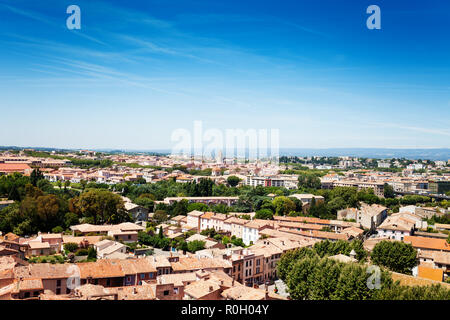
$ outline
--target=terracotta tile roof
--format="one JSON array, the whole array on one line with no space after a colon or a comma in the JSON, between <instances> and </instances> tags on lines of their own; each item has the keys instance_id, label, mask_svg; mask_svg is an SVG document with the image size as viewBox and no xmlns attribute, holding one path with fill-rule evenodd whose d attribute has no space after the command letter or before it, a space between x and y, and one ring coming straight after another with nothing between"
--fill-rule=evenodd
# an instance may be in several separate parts
<instances>
[{"instance_id":1,"label":"terracotta tile roof","mask_svg":"<svg viewBox=\"0 0 450 320\"><path fill-rule=\"evenodd\" d=\"M23 266L14 268L15 278L32 279L40 278L41 279L62 279L70 277L74 273L68 268L72 268L70 264L61 264L39 263L34 264L30 264L27 266Z\"/></svg>"},{"instance_id":2,"label":"terracotta tile roof","mask_svg":"<svg viewBox=\"0 0 450 320\"><path fill-rule=\"evenodd\" d=\"M119 262L121 260L106 259L108 260L102 259L95 262L79 263L77 265L80 270L80 276L82 279L91 278L95 279L96 278L104 278L123 277L124 273Z\"/></svg>"},{"instance_id":3,"label":"terracotta tile roof","mask_svg":"<svg viewBox=\"0 0 450 320\"><path fill-rule=\"evenodd\" d=\"M43 284L41 279L25 279L21 280L15 280L14 283L12 293L18 293L22 291L40 290L44 290Z\"/></svg>"},{"instance_id":4,"label":"terracotta tile roof","mask_svg":"<svg viewBox=\"0 0 450 320\"><path fill-rule=\"evenodd\" d=\"M210 219L214 214L214 212L207 212L205 213L199 217L202 219Z\"/></svg>"},{"instance_id":5,"label":"terracotta tile roof","mask_svg":"<svg viewBox=\"0 0 450 320\"><path fill-rule=\"evenodd\" d=\"M29 249L48 249L50 248L50 244L47 242L31 241L27 243L29 244L27 245L31 248Z\"/></svg>"},{"instance_id":6,"label":"terracotta tile roof","mask_svg":"<svg viewBox=\"0 0 450 320\"><path fill-rule=\"evenodd\" d=\"M105 288L105 292L110 293L118 293L118 300L156 300L155 290L153 285L141 285L139 286L129 286L110 288Z\"/></svg>"},{"instance_id":7,"label":"terracotta tile roof","mask_svg":"<svg viewBox=\"0 0 450 320\"><path fill-rule=\"evenodd\" d=\"M101 240L103 236L83 236L77 237L73 236L63 235L63 243L75 243L79 244L80 243L85 239L87 240L89 244L95 244L101 241Z\"/></svg>"},{"instance_id":8,"label":"terracotta tile roof","mask_svg":"<svg viewBox=\"0 0 450 320\"><path fill-rule=\"evenodd\" d=\"M188 216L199 217L203 215L205 213L197 210L195 210L187 213Z\"/></svg>"},{"instance_id":9,"label":"terracotta tile roof","mask_svg":"<svg viewBox=\"0 0 450 320\"><path fill-rule=\"evenodd\" d=\"M230 288L223 291L221 295L226 299L239 300L265 300L266 293L264 289L258 289L241 285L239 286L234 286ZM286 298L271 292L268 292L268 298L271 299L282 300L286 300Z\"/></svg>"},{"instance_id":10,"label":"terracotta tile roof","mask_svg":"<svg viewBox=\"0 0 450 320\"><path fill-rule=\"evenodd\" d=\"M411 243L412 246L416 248L430 249L435 250L450 251L450 244L444 239L440 239L424 237L410 236L405 236L403 241L406 243Z\"/></svg>"},{"instance_id":11,"label":"terracotta tile roof","mask_svg":"<svg viewBox=\"0 0 450 320\"><path fill-rule=\"evenodd\" d=\"M28 164L20 163L0 163L0 172L23 172L26 170L31 170L31 168Z\"/></svg>"},{"instance_id":12,"label":"terracotta tile roof","mask_svg":"<svg viewBox=\"0 0 450 320\"><path fill-rule=\"evenodd\" d=\"M184 291L184 293L196 299L200 299L205 296L206 296L212 292L220 290L220 287L216 282L208 280L205 280L201 281L197 281L185 286Z\"/></svg>"},{"instance_id":13,"label":"terracotta tile roof","mask_svg":"<svg viewBox=\"0 0 450 320\"><path fill-rule=\"evenodd\" d=\"M319 239L340 240L344 240L344 241L348 240L348 235L340 233L336 233L323 231L313 230L304 231L300 231L284 228L280 228L279 231L284 231L286 232L298 234L307 237L315 238Z\"/></svg>"},{"instance_id":14,"label":"terracotta tile roof","mask_svg":"<svg viewBox=\"0 0 450 320\"><path fill-rule=\"evenodd\" d=\"M197 280L197 277L195 273L191 272L187 273L171 274L166 274L158 276L157 279L157 283L164 284L170 284L172 283L177 286L179 285L183 285L189 282L189 283L193 282Z\"/></svg>"},{"instance_id":15,"label":"terracotta tile roof","mask_svg":"<svg viewBox=\"0 0 450 320\"><path fill-rule=\"evenodd\" d=\"M231 268L231 262L221 259L217 258L215 259L205 258L185 257L181 257L178 262L171 263L172 269L175 271L199 270L201 269L224 268Z\"/></svg>"}]
</instances>

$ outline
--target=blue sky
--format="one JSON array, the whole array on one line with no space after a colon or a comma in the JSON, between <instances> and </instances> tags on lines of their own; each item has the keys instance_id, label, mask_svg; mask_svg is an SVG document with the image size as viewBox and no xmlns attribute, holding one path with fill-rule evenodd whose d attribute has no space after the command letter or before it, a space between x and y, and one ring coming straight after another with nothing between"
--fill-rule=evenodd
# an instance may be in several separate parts
<instances>
[{"instance_id":1,"label":"blue sky","mask_svg":"<svg viewBox=\"0 0 450 320\"><path fill-rule=\"evenodd\" d=\"M231 1L174 1L170 0L126 1L0 0L0 145L39 146L43 147L153 149L172 147L171 134L177 128L193 129L193 120L202 120L204 129L280 129L280 147L318 148L340 147L450 147L450 2L434 0L426 1L324 1ZM368 30L366 9L371 3L381 7L381 30ZM81 9L81 30L68 30L66 7L76 3Z\"/></svg>"}]
</instances>

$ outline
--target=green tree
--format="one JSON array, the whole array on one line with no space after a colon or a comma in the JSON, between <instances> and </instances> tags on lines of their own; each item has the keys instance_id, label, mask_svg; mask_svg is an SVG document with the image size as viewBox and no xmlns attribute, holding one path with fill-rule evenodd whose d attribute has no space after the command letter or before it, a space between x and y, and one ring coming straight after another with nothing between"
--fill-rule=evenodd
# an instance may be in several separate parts
<instances>
[{"instance_id":1,"label":"green tree","mask_svg":"<svg viewBox=\"0 0 450 320\"><path fill-rule=\"evenodd\" d=\"M395 198L395 194L394 190L392 186L386 183L384 185L384 197L387 198Z\"/></svg>"},{"instance_id":2,"label":"green tree","mask_svg":"<svg viewBox=\"0 0 450 320\"><path fill-rule=\"evenodd\" d=\"M232 187L235 187L239 184L240 180L241 179L236 176L229 176L227 179L227 183Z\"/></svg>"},{"instance_id":3,"label":"green tree","mask_svg":"<svg viewBox=\"0 0 450 320\"><path fill-rule=\"evenodd\" d=\"M167 213L163 210L156 210L152 218L155 222L159 224L163 222L167 221L168 217Z\"/></svg>"},{"instance_id":4,"label":"green tree","mask_svg":"<svg viewBox=\"0 0 450 320\"><path fill-rule=\"evenodd\" d=\"M31 172L30 177L31 184L36 187L39 180L45 179L38 167Z\"/></svg>"},{"instance_id":5,"label":"green tree","mask_svg":"<svg viewBox=\"0 0 450 320\"><path fill-rule=\"evenodd\" d=\"M205 248L205 241L195 240L188 243L187 244L187 248L189 252L194 253L197 251L202 250Z\"/></svg>"},{"instance_id":6,"label":"green tree","mask_svg":"<svg viewBox=\"0 0 450 320\"><path fill-rule=\"evenodd\" d=\"M275 208L275 215L286 215L290 212L295 210L296 206L295 204L292 200L285 196L280 196L275 198L272 202Z\"/></svg>"},{"instance_id":7,"label":"green tree","mask_svg":"<svg viewBox=\"0 0 450 320\"><path fill-rule=\"evenodd\" d=\"M411 274L411 270L417 263L417 251L409 244L399 241L382 241L375 245L375 246L371 253L371 261L375 264L386 267L395 272L403 273L407 274Z\"/></svg>"},{"instance_id":8,"label":"green tree","mask_svg":"<svg viewBox=\"0 0 450 320\"><path fill-rule=\"evenodd\" d=\"M104 189L89 189L89 190L74 198L69 201L69 210L78 215L90 219L95 224L113 224L130 221L130 217L125 209L123 200L120 196Z\"/></svg>"},{"instance_id":9,"label":"green tree","mask_svg":"<svg viewBox=\"0 0 450 320\"><path fill-rule=\"evenodd\" d=\"M273 219L273 212L269 209L263 209L256 211L254 219L262 219L269 220Z\"/></svg>"},{"instance_id":10,"label":"green tree","mask_svg":"<svg viewBox=\"0 0 450 320\"><path fill-rule=\"evenodd\" d=\"M72 253L75 252L78 248L78 244L76 243L72 243L68 242L70 243L65 243L63 246L65 251L72 252Z\"/></svg>"}]
</instances>

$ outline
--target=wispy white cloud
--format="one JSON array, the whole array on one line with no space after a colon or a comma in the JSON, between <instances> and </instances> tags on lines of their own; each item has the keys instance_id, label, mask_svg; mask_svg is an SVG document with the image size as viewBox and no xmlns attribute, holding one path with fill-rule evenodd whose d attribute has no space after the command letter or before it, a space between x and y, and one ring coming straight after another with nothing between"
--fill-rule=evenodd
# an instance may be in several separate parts
<instances>
[{"instance_id":1,"label":"wispy white cloud","mask_svg":"<svg viewBox=\"0 0 450 320\"><path fill-rule=\"evenodd\" d=\"M68 30L65 25L55 22L52 18L43 15L34 11L25 10L21 9L8 5L4 4L0 4L0 8L8 10L11 12L33 20L55 27L66 29L70 33L83 38L103 45L107 45L106 43L94 37L87 34L83 31L77 30Z\"/></svg>"}]
</instances>

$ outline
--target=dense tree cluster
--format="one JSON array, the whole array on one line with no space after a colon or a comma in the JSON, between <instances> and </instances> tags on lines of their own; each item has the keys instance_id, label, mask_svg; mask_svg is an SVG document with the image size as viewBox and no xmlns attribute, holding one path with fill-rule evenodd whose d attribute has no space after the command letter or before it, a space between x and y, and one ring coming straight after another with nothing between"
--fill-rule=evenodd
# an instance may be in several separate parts
<instances>
[{"instance_id":1,"label":"dense tree cluster","mask_svg":"<svg viewBox=\"0 0 450 320\"><path fill-rule=\"evenodd\" d=\"M430 299L434 300L441 299L450 300L450 291L438 285L418 287L412 287L400 286L398 282L393 282L389 272L383 268L378 275L366 265L358 263L343 263L325 257L321 258L314 249L302 248L284 254L278 264L278 275L287 285L291 298L297 300L385 300ZM374 275L379 277L379 287Z\"/></svg>"},{"instance_id":2,"label":"dense tree cluster","mask_svg":"<svg viewBox=\"0 0 450 320\"><path fill-rule=\"evenodd\" d=\"M410 274L412 269L417 263L417 251L409 244L399 241L382 241L377 243L371 253L371 261L375 264L386 267L393 271L401 273Z\"/></svg>"},{"instance_id":3,"label":"dense tree cluster","mask_svg":"<svg viewBox=\"0 0 450 320\"><path fill-rule=\"evenodd\" d=\"M99 189L91 189L86 191L79 196L74 198L69 201L69 210L73 213L77 214L85 223L100 224L115 224L132 220L125 209L123 200L120 196L107 190Z\"/></svg>"}]
</instances>

